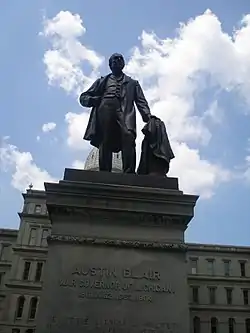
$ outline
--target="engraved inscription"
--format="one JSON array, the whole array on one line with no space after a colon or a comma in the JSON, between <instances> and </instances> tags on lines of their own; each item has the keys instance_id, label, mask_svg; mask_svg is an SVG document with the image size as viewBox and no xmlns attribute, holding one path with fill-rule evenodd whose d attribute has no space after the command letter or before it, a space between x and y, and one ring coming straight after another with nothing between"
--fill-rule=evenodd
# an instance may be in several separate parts
<instances>
[{"instance_id":1,"label":"engraved inscription","mask_svg":"<svg viewBox=\"0 0 250 333\"><path fill-rule=\"evenodd\" d=\"M160 226L167 226L173 223L174 219L172 217L163 215L153 214L143 214L139 215L139 221L141 225L145 225ZM176 218L175 221L175 222L179 222L179 220L176 221Z\"/></svg>"},{"instance_id":2,"label":"engraved inscription","mask_svg":"<svg viewBox=\"0 0 250 333\"><path fill-rule=\"evenodd\" d=\"M146 321L142 323L128 321L123 318L93 318L86 316L81 318L77 317L65 317L59 318L55 316L51 317L48 322L47 327L50 333L54 333L71 330L72 331L78 330L83 332L94 333L160 333L179 333L179 328L177 323L171 322L158 322Z\"/></svg>"},{"instance_id":3,"label":"engraved inscription","mask_svg":"<svg viewBox=\"0 0 250 333\"><path fill-rule=\"evenodd\" d=\"M80 267L76 267L74 271L73 270L72 275L76 274L78 275L91 276L112 277L117 277L119 273L117 269L115 268L110 269L110 268L93 267L89 268ZM126 268L122 269L121 274L124 278L140 279L155 280L160 280L160 273L156 271L154 271L150 269L146 271L141 272L137 271L139 272L134 271L129 268Z\"/></svg>"},{"instance_id":4,"label":"engraved inscription","mask_svg":"<svg viewBox=\"0 0 250 333\"><path fill-rule=\"evenodd\" d=\"M70 288L76 291L79 299L119 301L142 302L151 303L154 301L154 297L163 294L171 296L175 294L175 292L169 284L162 281L161 272L151 269L142 270L129 268L105 267L82 267L76 266L67 278L62 278L57 281L60 288Z\"/></svg>"},{"instance_id":5,"label":"engraved inscription","mask_svg":"<svg viewBox=\"0 0 250 333\"><path fill-rule=\"evenodd\" d=\"M139 241L129 240L110 239L102 238L94 238L82 236L62 235L52 235L48 237L48 242L63 242L75 244L94 245L109 246L116 247L139 248L146 249L165 250L169 250L185 252L187 249L187 245L183 243L175 242L177 243L161 242L153 242L145 241L137 240Z\"/></svg>"}]
</instances>

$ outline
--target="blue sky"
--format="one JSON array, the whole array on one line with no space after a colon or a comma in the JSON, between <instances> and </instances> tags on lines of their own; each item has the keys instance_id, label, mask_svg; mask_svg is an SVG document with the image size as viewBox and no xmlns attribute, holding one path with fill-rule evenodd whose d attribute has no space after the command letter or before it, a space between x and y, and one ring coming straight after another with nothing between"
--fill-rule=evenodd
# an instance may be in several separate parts
<instances>
[{"instance_id":1,"label":"blue sky","mask_svg":"<svg viewBox=\"0 0 250 333\"><path fill-rule=\"evenodd\" d=\"M1 75L0 170L0 227L17 228L19 223L17 214L22 204L22 193L31 181L35 188L42 188L44 181L61 179L65 167L82 166L91 146L81 140L90 110L81 108L77 101L77 94L101 74L108 72L107 59L115 51L123 53L127 61L126 72L141 82L153 113L165 121L176 156L171 166L170 175L180 177L180 188L189 193L201 195L196 208L196 214L187 231L186 239L191 242L249 245L249 234L250 230L248 205L250 192L250 101L249 97L250 55L250 4L247 0L228 5L228 1L168 1L164 0L146 1L139 0L118 2L113 0L100 1L36 0L25 6L20 2L8 1L2 3L0 26L1 42L0 65ZM141 141L140 130L142 123L138 115L138 149Z\"/></svg>"}]
</instances>

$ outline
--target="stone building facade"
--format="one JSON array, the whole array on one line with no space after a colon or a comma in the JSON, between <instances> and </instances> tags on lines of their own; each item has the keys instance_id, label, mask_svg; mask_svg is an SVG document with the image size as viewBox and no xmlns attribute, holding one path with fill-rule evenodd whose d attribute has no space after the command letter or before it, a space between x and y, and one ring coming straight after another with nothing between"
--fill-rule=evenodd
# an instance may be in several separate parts
<instances>
[{"instance_id":1,"label":"stone building facade","mask_svg":"<svg viewBox=\"0 0 250 333\"><path fill-rule=\"evenodd\" d=\"M20 219L20 225L19 230L12 230L0 229L0 236L1 255L0 260L0 274L1 278L0 293L0 332L7 332L18 333L23 332L30 333L34 333L36 315L39 304L39 298L42 288L42 278L47 256L47 236L49 235L51 226L48 217L45 202L45 193L41 191L28 190L27 193L23 194L24 200L23 211L19 213Z\"/></svg>"},{"instance_id":2,"label":"stone building facade","mask_svg":"<svg viewBox=\"0 0 250 333\"><path fill-rule=\"evenodd\" d=\"M36 316L39 309L39 299L43 285L43 276L47 255L47 237L50 233L51 227L47 212L45 201L45 192L29 189L23 195L24 200L23 209L19 214L20 218L20 225L18 230L0 229L0 333L34 333L36 328ZM250 247L223 246L198 244L188 244L187 261L190 313L190 332L195 333L250 333ZM88 169L92 168L88 164Z\"/></svg>"}]
</instances>

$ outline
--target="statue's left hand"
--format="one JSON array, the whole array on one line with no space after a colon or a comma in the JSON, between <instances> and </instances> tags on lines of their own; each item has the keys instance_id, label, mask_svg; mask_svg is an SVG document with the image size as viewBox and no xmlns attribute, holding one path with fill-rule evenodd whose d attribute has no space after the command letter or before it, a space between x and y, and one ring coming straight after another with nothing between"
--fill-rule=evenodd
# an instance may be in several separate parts
<instances>
[{"instance_id":1,"label":"statue's left hand","mask_svg":"<svg viewBox=\"0 0 250 333\"><path fill-rule=\"evenodd\" d=\"M154 115L150 115L152 114L148 115L147 119L145 119L145 122L149 122L151 118L152 119L159 119Z\"/></svg>"},{"instance_id":2,"label":"statue's left hand","mask_svg":"<svg viewBox=\"0 0 250 333\"><path fill-rule=\"evenodd\" d=\"M154 115L150 115L150 119L153 119L151 118L156 119L160 119Z\"/></svg>"}]
</instances>

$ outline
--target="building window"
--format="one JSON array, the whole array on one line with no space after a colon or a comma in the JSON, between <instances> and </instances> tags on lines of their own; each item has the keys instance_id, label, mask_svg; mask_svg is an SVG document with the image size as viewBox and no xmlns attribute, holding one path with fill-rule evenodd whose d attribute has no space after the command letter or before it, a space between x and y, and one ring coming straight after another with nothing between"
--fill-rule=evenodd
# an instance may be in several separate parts
<instances>
[{"instance_id":1,"label":"building window","mask_svg":"<svg viewBox=\"0 0 250 333\"><path fill-rule=\"evenodd\" d=\"M193 333L200 333L200 318L196 316L195 318L194 316L193 323Z\"/></svg>"},{"instance_id":2,"label":"building window","mask_svg":"<svg viewBox=\"0 0 250 333\"><path fill-rule=\"evenodd\" d=\"M228 260L224 260L224 276L230 276L230 261Z\"/></svg>"},{"instance_id":3,"label":"building window","mask_svg":"<svg viewBox=\"0 0 250 333\"><path fill-rule=\"evenodd\" d=\"M2 244L0 258L1 261L10 261L10 248L11 250L10 244Z\"/></svg>"},{"instance_id":4,"label":"building window","mask_svg":"<svg viewBox=\"0 0 250 333\"><path fill-rule=\"evenodd\" d=\"M35 205L35 214L41 214L42 208L42 206L40 205Z\"/></svg>"},{"instance_id":5,"label":"building window","mask_svg":"<svg viewBox=\"0 0 250 333\"><path fill-rule=\"evenodd\" d=\"M191 270L191 274L197 274L198 272L198 260L196 259L190 259Z\"/></svg>"},{"instance_id":6,"label":"building window","mask_svg":"<svg viewBox=\"0 0 250 333\"><path fill-rule=\"evenodd\" d=\"M211 333L218 333L218 322L217 318L213 317L211 319Z\"/></svg>"},{"instance_id":7,"label":"building window","mask_svg":"<svg viewBox=\"0 0 250 333\"><path fill-rule=\"evenodd\" d=\"M248 291L249 290L245 289L243 291L242 289L243 295L243 299L244 305L248 305L249 303Z\"/></svg>"},{"instance_id":8,"label":"building window","mask_svg":"<svg viewBox=\"0 0 250 333\"><path fill-rule=\"evenodd\" d=\"M47 245L47 238L49 234L49 230L47 229L43 229L42 233L41 246L43 247L47 247L48 243Z\"/></svg>"},{"instance_id":9,"label":"building window","mask_svg":"<svg viewBox=\"0 0 250 333\"><path fill-rule=\"evenodd\" d=\"M25 261L24 266L23 276L23 280L28 280L29 278L29 274L30 270L31 262Z\"/></svg>"},{"instance_id":10,"label":"building window","mask_svg":"<svg viewBox=\"0 0 250 333\"><path fill-rule=\"evenodd\" d=\"M39 262L38 261L36 268L35 281L37 282L41 280L42 271L43 267L43 263Z\"/></svg>"},{"instance_id":11,"label":"building window","mask_svg":"<svg viewBox=\"0 0 250 333\"><path fill-rule=\"evenodd\" d=\"M4 274L4 272L1 272L0 275L0 287L2 285Z\"/></svg>"},{"instance_id":12,"label":"building window","mask_svg":"<svg viewBox=\"0 0 250 333\"><path fill-rule=\"evenodd\" d=\"M214 260L212 259L207 259L207 265L208 271L208 275L214 275Z\"/></svg>"},{"instance_id":13,"label":"building window","mask_svg":"<svg viewBox=\"0 0 250 333\"><path fill-rule=\"evenodd\" d=\"M208 287L209 293L209 303L211 304L215 304L216 302L216 287Z\"/></svg>"},{"instance_id":14,"label":"building window","mask_svg":"<svg viewBox=\"0 0 250 333\"><path fill-rule=\"evenodd\" d=\"M34 333L35 331L35 329L28 329L24 332L29 333Z\"/></svg>"},{"instance_id":15,"label":"building window","mask_svg":"<svg viewBox=\"0 0 250 333\"><path fill-rule=\"evenodd\" d=\"M3 248L4 244L0 243L0 261L4 260L3 259Z\"/></svg>"},{"instance_id":16,"label":"building window","mask_svg":"<svg viewBox=\"0 0 250 333\"><path fill-rule=\"evenodd\" d=\"M235 319L233 318L229 318L228 323L229 333L235 333Z\"/></svg>"},{"instance_id":17,"label":"building window","mask_svg":"<svg viewBox=\"0 0 250 333\"><path fill-rule=\"evenodd\" d=\"M31 320L35 319L37 309L37 305L38 301L37 297L32 297L30 301L29 319L31 319Z\"/></svg>"},{"instance_id":18,"label":"building window","mask_svg":"<svg viewBox=\"0 0 250 333\"><path fill-rule=\"evenodd\" d=\"M20 333L20 329L18 328L13 328L12 331L12 333Z\"/></svg>"},{"instance_id":19,"label":"building window","mask_svg":"<svg viewBox=\"0 0 250 333\"><path fill-rule=\"evenodd\" d=\"M226 288L226 292L227 304L230 305L232 304L232 292L233 292L232 288Z\"/></svg>"},{"instance_id":20,"label":"building window","mask_svg":"<svg viewBox=\"0 0 250 333\"><path fill-rule=\"evenodd\" d=\"M4 304L5 296L1 295L0 298L0 314L3 309L4 307Z\"/></svg>"},{"instance_id":21,"label":"building window","mask_svg":"<svg viewBox=\"0 0 250 333\"><path fill-rule=\"evenodd\" d=\"M245 321L245 325L246 333L250 333L250 318L247 318Z\"/></svg>"},{"instance_id":22,"label":"building window","mask_svg":"<svg viewBox=\"0 0 250 333\"><path fill-rule=\"evenodd\" d=\"M16 315L16 319L21 319L22 317L24 306L25 302L25 298L24 296L20 296L19 298L18 296L17 302Z\"/></svg>"},{"instance_id":23,"label":"building window","mask_svg":"<svg viewBox=\"0 0 250 333\"><path fill-rule=\"evenodd\" d=\"M192 303L197 304L199 303L199 287L194 286L190 288L192 288Z\"/></svg>"},{"instance_id":24,"label":"building window","mask_svg":"<svg viewBox=\"0 0 250 333\"><path fill-rule=\"evenodd\" d=\"M240 262L240 267L241 277L245 277L246 275L246 263L244 262Z\"/></svg>"},{"instance_id":25,"label":"building window","mask_svg":"<svg viewBox=\"0 0 250 333\"><path fill-rule=\"evenodd\" d=\"M31 228L30 233L29 245L34 246L36 245L36 243L37 229L35 228Z\"/></svg>"},{"instance_id":26,"label":"building window","mask_svg":"<svg viewBox=\"0 0 250 333\"><path fill-rule=\"evenodd\" d=\"M29 211L30 205L31 204L27 203L25 205L24 203L23 209L23 213L26 213L26 215Z\"/></svg>"}]
</instances>

